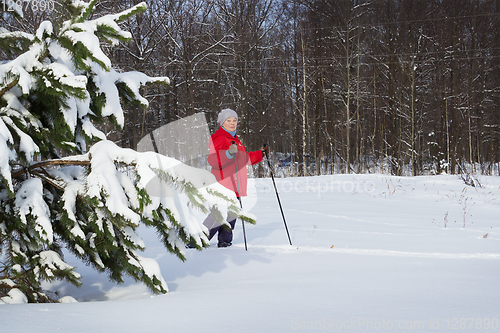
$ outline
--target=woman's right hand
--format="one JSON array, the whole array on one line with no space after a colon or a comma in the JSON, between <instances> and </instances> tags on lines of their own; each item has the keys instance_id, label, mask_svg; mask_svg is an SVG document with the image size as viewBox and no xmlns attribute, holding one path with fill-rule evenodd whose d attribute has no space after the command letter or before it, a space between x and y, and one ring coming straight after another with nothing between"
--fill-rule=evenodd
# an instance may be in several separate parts
<instances>
[{"instance_id":1,"label":"woman's right hand","mask_svg":"<svg viewBox=\"0 0 500 333\"><path fill-rule=\"evenodd\" d=\"M238 146L236 144L232 144L229 148L229 150L228 148L229 154L230 154L234 156L238 151Z\"/></svg>"}]
</instances>

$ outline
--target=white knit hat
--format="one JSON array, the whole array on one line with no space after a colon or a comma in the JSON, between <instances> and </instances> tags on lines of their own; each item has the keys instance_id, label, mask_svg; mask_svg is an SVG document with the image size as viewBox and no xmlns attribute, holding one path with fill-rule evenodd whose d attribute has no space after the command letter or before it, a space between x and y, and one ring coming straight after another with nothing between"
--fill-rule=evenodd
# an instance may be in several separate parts
<instances>
[{"instance_id":1,"label":"white knit hat","mask_svg":"<svg viewBox=\"0 0 500 333\"><path fill-rule=\"evenodd\" d=\"M222 125L228 118L232 117L236 117L237 121L238 120L238 116L236 112L234 110L227 108L229 109L224 109L218 114L218 118L217 122L219 126L223 126Z\"/></svg>"}]
</instances>

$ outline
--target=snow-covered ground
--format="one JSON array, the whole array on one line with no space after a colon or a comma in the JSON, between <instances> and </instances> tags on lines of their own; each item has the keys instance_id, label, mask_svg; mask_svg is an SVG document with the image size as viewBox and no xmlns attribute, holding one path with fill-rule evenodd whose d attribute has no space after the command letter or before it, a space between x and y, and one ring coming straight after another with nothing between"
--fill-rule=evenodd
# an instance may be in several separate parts
<instances>
[{"instance_id":1,"label":"snow-covered ground","mask_svg":"<svg viewBox=\"0 0 500 333\"><path fill-rule=\"evenodd\" d=\"M67 259L82 275L83 286L78 289L65 283L56 283L47 287L63 296L72 295L79 303L0 305L0 326L2 332L290 332L298 331L393 332L500 332L500 177L478 177L484 188L467 187L457 176L437 176L404 178L381 175L335 175L317 177L276 179L293 246L289 245L271 179L251 180L256 190L242 204L260 219L256 226L247 225L248 252L244 247L241 225L238 221L233 248L217 249L215 239L206 251L187 250L187 261L183 263L162 248L151 229L140 230L149 250L144 255L157 259L170 289L168 294L153 297L144 286L128 280L121 286L108 282L106 276L95 272L74 259Z\"/></svg>"}]
</instances>

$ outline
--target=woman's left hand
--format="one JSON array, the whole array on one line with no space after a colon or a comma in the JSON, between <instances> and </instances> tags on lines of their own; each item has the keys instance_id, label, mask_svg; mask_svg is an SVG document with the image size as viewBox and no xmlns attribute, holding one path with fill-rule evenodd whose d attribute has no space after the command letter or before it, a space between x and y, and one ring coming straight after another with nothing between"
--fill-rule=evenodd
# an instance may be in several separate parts
<instances>
[{"instance_id":1,"label":"woman's left hand","mask_svg":"<svg viewBox=\"0 0 500 333\"><path fill-rule=\"evenodd\" d=\"M266 144L261 150L264 156L265 155L267 156L269 153L269 146Z\"/></svg>"}]
</instances>

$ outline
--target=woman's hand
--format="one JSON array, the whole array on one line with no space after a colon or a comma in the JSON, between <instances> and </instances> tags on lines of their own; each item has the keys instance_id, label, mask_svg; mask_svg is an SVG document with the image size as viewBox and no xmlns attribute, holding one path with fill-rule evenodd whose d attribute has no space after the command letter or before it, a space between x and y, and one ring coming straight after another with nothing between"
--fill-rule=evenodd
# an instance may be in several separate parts
<instances>
[{"instance_id":1,"label":"woman's hand","mask_svg":"<svg viewBox=\"0 0 500 333\"><path fill-rule=\"evenodd\" d=\"M269 147L266 143L261 150L264 156L265 155L267 156L269 153Z\"/></svg>"},{"instance_id":2,"label":"woman's hand","mask_svg":"<svg viewBox=\"0 0 500 333\"><path fill-rule=\"evenodd\" d=\"M229 154L231 154L233 157L238 151L238 146L236 144L232 144L229 148L228 150Z\"/></svg>"}]
</instances>

